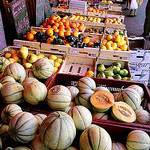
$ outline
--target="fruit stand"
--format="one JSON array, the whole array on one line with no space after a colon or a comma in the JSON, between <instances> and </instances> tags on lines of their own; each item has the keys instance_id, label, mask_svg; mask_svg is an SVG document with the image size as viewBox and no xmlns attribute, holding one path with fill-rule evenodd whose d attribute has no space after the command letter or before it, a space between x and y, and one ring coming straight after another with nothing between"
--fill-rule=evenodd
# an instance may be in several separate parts
<instances>
[{"instance_id":1,"label":"fruit stand","mask_svg":"<svg viewBox=\"0 0 150 150\"><path fill-rule=\"evenodd\" d=\"M4 45L0 53L0 94L1 98L0 103L0 149L9 150L13 149L20 150L46 150L50 149L71 150L105 149L110 150L125 149L129 150L133 149L146 150L150 150L150 92L148 88L149 70L149 65L150 51L146 50L138 50L136 46L144 45L144 39L139 39L128 37L121 6L117 0L107 1L109 0L103 0L95 4L91 1L78 1L74 0L63 2L56 7L46 7L48 0L43 1L37 0L32 7L26 0L15 0L11 3L4 2L6 7L13 9L13 13L20 11L22 7L24 12L29 11L30 6L33 14L28 17L34 16L37 22L33 25L26 28L29 24L19 25L15 31L16 35L12 42L12 45ZM145 73L144 80L139 74L139 70ZM42 18L46 12L52 15ZM27 2L28 9L25 8L24 2ZM21 19L18 13L16 19ZM12 27L17 23L12 21ZM0 28L3 24L0 21ZM34 15L33 9L36 13ZM28 20L27 13L26 20Z\"/></svg>"}]
</instances>

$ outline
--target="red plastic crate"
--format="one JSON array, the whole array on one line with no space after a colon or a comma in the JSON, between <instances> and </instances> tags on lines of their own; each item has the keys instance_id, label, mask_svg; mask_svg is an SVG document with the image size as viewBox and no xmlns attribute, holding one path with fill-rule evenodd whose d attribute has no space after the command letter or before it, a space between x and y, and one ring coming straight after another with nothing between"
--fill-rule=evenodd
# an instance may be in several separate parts
<instances>
[{"instance_id":1,"label":"red plastic crate","mask_svg":"<svg viewBox=\"0 0 150 150\"><path fill-rule=\"evenodd\" d=\"M150 92L146 84L138 82L130 81L117 80L113 79L109 79L95 78L96 77L92 78L95 80L97 86L98 86L102 85L107 87L111 92L119 92L123 86L125 88L133 84L136 84L140 86L144 89L144 92L145 98L142 104L143 108L148 110L150 112L149 108L150 98ZM45 83L45 86L46 84L48 91L52 86L57 85L63 85L65 86L74 85L76 86L79 79L83 77L84 76L74 75L65 74L57 73L59 74L55 74L48 79ZM127 123L111 120L93 119L93 122L101 123L114 126L114 125L130 127L143 128L148 129L149 133L150 131L150 125L146 125L133 123Z\"/></svg>"}]
</instances>

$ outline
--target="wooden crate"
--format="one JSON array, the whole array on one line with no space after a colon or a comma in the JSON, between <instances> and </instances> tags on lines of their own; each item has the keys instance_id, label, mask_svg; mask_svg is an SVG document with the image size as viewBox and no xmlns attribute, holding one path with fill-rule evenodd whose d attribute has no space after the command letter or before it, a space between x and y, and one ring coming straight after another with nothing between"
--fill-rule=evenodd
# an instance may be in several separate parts
<instances>
[{"instance_id":1,"label":"wooden crate","mask_svg":"<svg viewBox=\"0 0 150 150\"><path fill-rule=\"evenodd\" d=\"M115 30L121 31L125 34L123 35L127 37L127 30L125 29L117 28L109 27L105 27L104 32L105 35L112 34L110 35L115 35L113 34Z\"/></svg>"},{"instance_id":2,"label":"wooden crate","mask_svg":"<svg viewBox=\"0 0 150 150\"><path fill-rule=\"evenodd\" d=\"M40 49L40 42L27 41L23 40L14 39L13 41L13 45L19 47L25 46L29 48Z\"/></svg>"},{"instance_id":3,"label":"wooden crate","mask_svg":"<svg viewBox=\"0 0 150 150\"><path fill-rule=\"evenodd\" d=\"M120 68L124 69L127 69L129 74L128 77L131 77L131 75L129 67L129 62L127 61L119 61L121 60L118 61L118 60L106 58L106 59L103 57L98 57L96 61L95 68L96 66L95 71L95 77L97 77L98 73L97 69L99 64L103 64L107 67L111 66L114 62L118 62L120 63L122 67Z\"/></svg>"},{"instance_id":4,"label":"wooden crate","mask_svg":"<svg viewBox=\"0 0 150 150\"><path fill-rule=\"evenodd\" d=\"M82 11L70 9L70 13L72 14L81 15L87 15L89 14L85 11Z\"/></svg>"},{"instance_id":5,"label":"wooden crate","mask_svg":"<svg viewBox=\"0 0 150 150\"><path fill-rule=\"evenodd\" d=\"M124 13L121 11L119 11L108 9L106 13L109 14L118 15L122 15Z\"/></svg>"},{"instance_id":6,"label":"wooden crate","mask_svg":"<svg viewBox=\"0 0 150 150\"><path fill-rule=\"evenodd\" d=\"M52 52L56 51L54 52L65 53L69 53L69 46L60 45L56 45L45 43L41 43L41 49L43 50L47 50Z\"/></svg>"},{"instance_id":7,"label":"wooden crate","mask_svg":"<svg viewBox=\"0 0 150 150\"><path fill-rule=\"evenodd\" d=\"M39 27L31 26L31 30L38 32L42 30L47 30L49 28L43 28Z\"/></svg>"},{"instance_id":8,"label":"wooden crate","mask_svg":"<svg viewBox=\"0 0 150 150\"><path fill-rule=\"evenodd\" d=\"M68 18L66 19L69 20L71 22L75 22L84 23L84 25L87 21L87 18L85 21L81 20L76 19L78 20L70 19L72 16L72 15ZM85 17L89 18L87 17L89 16L85 15L76 14L76 16L82 17L81 16Z\"/></svg>"},{"instance_id":9,"label":"wooden crate","mask_svg":"<svg viewBox=\"0 0 150 150\"><path fill-rule=\"evenodd\" d=\"M125 16L124 15L120 15L110 14L106 14L106 18L120 18L122 23L124 23Z\"/></svg>"},{"instance_id":10,"label":"wooden crate","mask_svg":"<svg viewBox=\"0 0 150 150\"><path fill-rule=\"evenodd\" d=\"M101 22L100 23L96 22L88 21L89 18L92 17L94 16L91 16L90 15L85 23L87 25L101 26L105 26L105 22L104 24L105 20L105 18L99 17L95 17L95 15L94 18L100 18L101 20Z\"/></svg>"},{"instance_id":11,"label":"wooden crate","mask_svg":"<svg viewBox=\"0 0 150 150\"><path fill-rule=\"evenodd\" d=\"M143 108L147 110L150 102L150 93L148 88L146 84L138 82L129 81L117 80L106 79L96 78L95 77L93 78L96 83L96 86L106 86L110 91L111 92L120 92L122 89L123 86L125 88L131 85L136 84L142 87L144 91L144 100L142 104ZM78 80L84 76L75 75L65 74L57 73L59 74L54 74L53 77L50 78L46 81L45 86L46 84L48 91L52 86L57 85L58 85L71 86L69 85L77 86L77 82L80 81ZM127 128L134 127L132 128L147 129L150 133L150 126L148 125L144 125L133 123L126 123L113 120L109 120L95 119L93 117L93 121L98 121L100 123L112 126L117 126L115 125L121 126L125 126Z\"/></svg>"},{"instance_id":12,"label":"wooden crate","mask_svg":"<svg viewBox=\"0 0 150 150\"><path fill-rule=\"evenodd\" d=\"M59 72L60 73L70 74L79 75L83 75L88 71L90 70L94 72L95 68L96 57L89 57L78 55L72 55L68 54L67 53L66 58Z\"/></svg>"},{"instance_id":13,"label":"wooden crate","mask_svg":"<svg viewBox=\"0 0 150 150\"><path fill-rule=\"evenodd\" d=\"M70 13L70 9L63 9L56 7L57 8L53 7L52 8L52 12L56 12L60 11L61 12Z\"/></svg>"},{"instance_id":14,"label":"wooden crate","mask_svg":"<svg viewBox=\"0 0 150 150\"><path fill-rule=\"evenodd\" d=\"M105 13L100 13L88 12L87 13L88 16L92 16L105 18L106 16L106 10Z\"/></svg>"},{"instance_id":15,"label":"wooden crate","mask_svg":"<svg viewBox=\"0 0 150 150\"><path fill-rule=\"evenodd\" d=\"M109 8L110 10L115 11L122 11L122 7L121 6L116 4L117 5L114 4L112 5L110 5Z\"/></svg>"}]
</instances>

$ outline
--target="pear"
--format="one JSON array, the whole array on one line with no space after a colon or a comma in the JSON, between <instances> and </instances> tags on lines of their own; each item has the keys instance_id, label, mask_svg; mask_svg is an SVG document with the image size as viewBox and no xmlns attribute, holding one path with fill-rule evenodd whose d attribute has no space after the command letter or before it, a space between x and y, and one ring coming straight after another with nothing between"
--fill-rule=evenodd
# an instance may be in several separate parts
<instances>
[{"instance_id":1,"label":"pear","mask_svg":"<svg viewBox=\"0 0 150 150\"><path fill-rule=\"evenodd\" d=\"M100 72L97 76L99 78L105 78L106 77L104 72Z\"/></svg>"},{"instance_id":2,"label":"pear","mask_svg":"<svg viewBox=\"0 0 150 150\"><path fill-rule=\"evenodd\" d=\"M113 71L113 67L111 66L107 68L106 67L105 71Z\"/></svg>"},{"instance_id":3,"label":"pear","mask_svg":"<svg viewBox=\"0 0 150 150\"><path fill-rule=\"evenodd\" d=\"M105 64L100 64L98 68L98 72L102 72L106 69L104 65Z\"/></svg>"},{"instance_id":4,"label":"pear","mask_svg":"<svg viewBox=\"0 0 150 150\"><path fill-rule=\"evenodd\" d=\"M132 81L132 78L130 77L123 77L122 80L128 81Z\"/></svg>"},{"instance_id":5,"label":"pear","mask_svg":"<svg viewBox=\"0 0 150 150\"><path fill-rule=\"evenodd\" d=\"M117 74L112 77L115 79L121 80L123 78L118 74Z\"/></svg>"},{"instance_id":6,"label":"pear","mask_svg":"<svg viewBox=\"0 0 150 150\"><path fill-rule=\"evenodd\" d=\"M107 79L115 79L111 76L108 76Z\"/></svg>"},{"instance_id":7,"label":"pear","mask_svg":"<svg viewBox=\"0 0 150 150\"><path fill-rule=\"evenodd\" d=\"M104 73L106 77L108 76L112 76L110 77L114 76L114 75L113 71L105 70Z\"/></svg>"},{"instance_id":8,"label":"pear","mask_svg":"<svg viewBox=\"0 0 150 150\"><path fill-rule=\"evenodd\" d=\"M122 70L121 69L119 73L121 76L125 76L124 77L128 75L128 70L127 69L123 69Z\"/></svg>"},{"instance_id":9,"label":"pear","mask_svg":"<svg viewBox=\"0 0 150 150\"><path fill-rule=\"evenodd\" d=\"M113 73L116 74L120 72L120 67L118 66L113 66Z\"/></svg>"},{"instance_id":10,"label":"pear","mask_svg":"<svg viewBox=\"0 0 150 150\"><path fill-rule=\"evenodd\" d=\"M121 63L117 62L112 63L114 64L112 65L117 66L120 68L121 68Z\"/></svg>"}]
</instances>

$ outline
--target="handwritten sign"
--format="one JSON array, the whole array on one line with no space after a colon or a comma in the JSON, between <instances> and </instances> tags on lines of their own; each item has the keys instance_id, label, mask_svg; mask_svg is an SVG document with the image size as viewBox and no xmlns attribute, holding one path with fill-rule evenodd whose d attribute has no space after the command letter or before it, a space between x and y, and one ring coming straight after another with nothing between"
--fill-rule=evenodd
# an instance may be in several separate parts
<instances>
[{"instance_id":1,"label":"handwritten sign","mask_svg":"<svg viewBox=\"0 0 150 150\"><path fill-rule=\"evenodd\" d=\"M39 26L43 23L45 18L44 13L44 5L43 0L36 0L36 26Z\"/></svg>"},{"instance_id":2,"label":"handwritten sign","mask_svg":"<svg viewBox=\"0 0 150 150\"><path fill-rule=\"evenodd\" d=\"M46 17L48 17L52 16L52 8L51 8L49 0L44 0L44 4L45 8L44 10Z\"/></svg>"},{"instance_id":3,"label":"handwritten sign","mask_svg":"<svg viewBox=\"0 0 150 150\"><path fill-rule=\"evenodd\" d=\"M14 0L11 4L11 9L13 17L13 18L15 24L16 30L18 37L19 38L26 34L29 30L30 32L30 24L28 14L25 0Z\"/></svg>"},{"instance_id":4,"label":"handwritten sign","mask_svg":"<svg viewBox=\"0 0 150 150\"><path fill-rule=\"evenodd\" d=\"M3 23L2 19L1 10L0 11L0 51L6 47L6 41L4 32Z\"/></svg>"}]
</instances>

